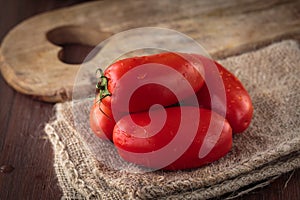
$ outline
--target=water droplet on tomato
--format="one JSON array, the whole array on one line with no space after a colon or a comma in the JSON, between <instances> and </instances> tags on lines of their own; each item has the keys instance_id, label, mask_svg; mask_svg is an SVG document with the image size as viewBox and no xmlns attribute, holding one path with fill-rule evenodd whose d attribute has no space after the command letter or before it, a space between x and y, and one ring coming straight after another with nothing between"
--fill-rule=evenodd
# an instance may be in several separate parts
<instances>
[{"instance_id":1,"label":"water droplet on tomato","mask_svg":"<svg viewBox=\"0 0 300 200\"><path fill-rule=\"evenodd\" d=\"M201 138L197 138L195 142L198 144L199 144L203 141L202 140Z\"/></svg>"},{"instance_id":2,"label":"water droplet on tomato","mask_svg":"<svg viewBox=\"0 0 300 200\"><path fill-rule=\"evenodd\" d=\"M129 133L125 133L126 137L131 138L131 134Z\"/></svg>"},{"instance_id":3,"label":"water droplet on tomato","mask_svg":"<svg viewBox=\"0 0 300 200\"><path fill-rule=\"evenodd\" d=\"M207 127L202 127L201 131L204 132L208 131L207 130Z\"/></svg>"},{"instance_id":4,"label":"water droplet on tomato","mask_svg":"<svg viewBox=\"0 0 300 200\"><path fill-rule=\"evenodd\" d=\"M144 79L147 75L147 73L143 73L145 74L139 74L137 77L138 80Z\"/></svg>"},{"instance_id":5,"label":"water droplet on tomato","mask_svg":"<svg viewBox=\"0 0 300 200\"><path fill-rule=\"evenodd\" d=\"M243 123L245 127L247 127L249 123L249 121L244 121L244 123Z\"/></svg>"}]
</instances>

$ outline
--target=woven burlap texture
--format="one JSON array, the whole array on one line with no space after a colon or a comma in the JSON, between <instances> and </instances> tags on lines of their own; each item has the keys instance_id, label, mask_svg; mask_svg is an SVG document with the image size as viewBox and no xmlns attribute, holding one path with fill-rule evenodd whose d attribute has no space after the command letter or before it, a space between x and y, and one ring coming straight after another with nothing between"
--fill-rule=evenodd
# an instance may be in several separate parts
<instances>
[{"instance_id":1,"label":"woven burlap texture","mask_svg":"<svg viewBox=\"0 0 300 200\"><path fill-rule=\"evenodd\" d=\"M288 40L273 44L261 49L219 61L240 79L249 92L255 109L251 126L242 134L234 135L232 151L223 158L209 165L194 170L169 172L159 171L140 173L132 173L125 169L135 169L136 165L124 164L124 169L116 169L110 166L111 163L116 163L121 166L123 165L112 145L99 142L93 135L88 126L89 110L91 103L77 102L69 102L56 104L55 108L56 112L55 118L45 126L45 131L53 145L54 155L54 166L57 176L59 185L63 193L63 199L194 199L207 199L237 190L252 183L252 185L300 167L300 135L299 131L300 119L299 104L300 84L300 50L297 41ZM78 116L83 117L82 121L78 122Z\"/></svg>"}]
</instances>

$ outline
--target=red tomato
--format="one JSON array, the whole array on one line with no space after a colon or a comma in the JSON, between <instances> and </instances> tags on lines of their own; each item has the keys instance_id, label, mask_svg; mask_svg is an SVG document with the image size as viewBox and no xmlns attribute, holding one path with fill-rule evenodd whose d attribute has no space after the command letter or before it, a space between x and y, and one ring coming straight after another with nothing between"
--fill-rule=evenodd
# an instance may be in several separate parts
<instances>
[{"instance_id":1,"label":"red tomato","mask_svg":"<svg viewBox=\"0 0 300 200\"><path fill-rule=\"evenodd\" d=\"M227 154L230 150L232 146L232 130L228 122L221 116L209 110L195 107L171 107L164 109L159 109L155 110L150 113L146 112L137 113L128 115L120 119L115 126L113 132L113 141L120 155L124 160L144 166L157 169L176 170L194 168L210 163L217 160ZM166 118L162 128L157 131L157 124L148 125L154 120L165 114ZM200 148L202 153L206 151L201 158L199 156ZM195 121L196 115L200 116L199 120ZM134 123L130 122L132 118ZM189 113L186 115L182 114ZM149 116L151 116L151 121Z\"/></svg>"},{"instance_id":2,"label":"red tomato","mask_svg":"<svg viewBox=\"0 0 300 200\"><path fill-rule=\"evenodd\" d=\"M152 105L157 104L164 106L169 106L191 95L200 89L204 82L202 77L203 73L203 68L194 57L188 54L167 52L168 53L164 53L147 56L129 58L117 61L111 65L105 70L104 75L107 81L107 90L105 94L110 94L101 99L102 103L108 107L113 107L112 109L124 112L129 110L130 113L148 110ZM103 89L106 88L102 86Z\"/></svg>"},{"instance_id":3,"label":"red tomato","mask_svg":"<svg viewBox=\"0 0 300 200\"><path fill-rule=\"evenodd\" d=\"M195 55L203 62L205 77L206 82L203 87L196 93L199 105L204 108L211 109L220 114L224 113L226 108L226 118L230 124L234 133L240 133L246 130L250 124L252 118L253 112L253 108L251 99L248 93L240 81L240 80L227 70L220 64L199 55ZM223 82L224 87L222 88L218 86L212 79L216 77L221 77ZM212 108L211 97L215 98L217 103L216 107ZM190 105L194 105L189 100L185 100L183 104ZM225 98L221 98L222 90L225 91ZM209 90L207 83L210 79L210 88Z\"/></svg>"},{"instance_id":4,"label":"red tomato","mask_svg":"<svg viewBox=\"0 0 300 200\"><path fill-rule=\"evenodd\" d=\"M112 137L113 129L115 125L115 121L112 115L111 110L101 103L99 105L99 102L95 101L91 109L90 114L90 126L92 130L95 134L96 135L101 138L104 139L112 140Z\"/></svg>"}]
</instances>

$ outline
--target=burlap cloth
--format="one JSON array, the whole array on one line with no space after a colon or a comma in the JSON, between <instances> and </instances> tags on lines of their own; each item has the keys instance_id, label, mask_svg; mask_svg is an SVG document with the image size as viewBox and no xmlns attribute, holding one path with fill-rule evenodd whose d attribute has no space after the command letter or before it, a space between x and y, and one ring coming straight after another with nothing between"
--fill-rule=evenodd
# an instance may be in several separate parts
<instances>
[{"instance_id":1,"label":"burlap cloth","mask_svg":"<svg viewBox=\"0 0 300 200\"><path fill-rule=\"evenodd\" d=\"M259 50L228 58L220 62L240 78L251 95L255 109L252 123L250 127L244 134L234 135L233 147L230 153L222 159L204 167L194 170L170 172L158 171L143 173L131 173L125 170L116 170L104 164L103 160L119 159L114 148L105 144L99 144L101 151L97 150L100 155L96 158L93 147L95 143L87 124L75 125L74 114L83 116L88 119L89 104L76 104L72 102L60 103L55 106L56 112L55 119L46 124L45 131L53 145L54 155L54 166L57 176L59 185L63 192L63 199L189 199L205 199L215 197L244 188L249 184L253 187L281 174L300 167L300 134L299 130L300 120L299 104L300 84L300 52L299 45L294 41L282 41ZM129 164L125 168L136 167Z\"/></svg>"}]
</instances>

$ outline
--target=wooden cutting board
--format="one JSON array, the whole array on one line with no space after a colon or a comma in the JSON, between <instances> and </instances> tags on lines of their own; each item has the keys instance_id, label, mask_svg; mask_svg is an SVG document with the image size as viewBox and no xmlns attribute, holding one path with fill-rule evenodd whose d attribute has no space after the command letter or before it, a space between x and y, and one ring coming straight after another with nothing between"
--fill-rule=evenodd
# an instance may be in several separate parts
<instances>
[{"instance_id":1,"label":"wooden cutting board","mask_svg":"<svg viewBox=\"0 0 300 200\"><path fill-rule=\"evenodd\" d=\"M38 15L21 23L9 32L2 42L0 56L0 70L7 83L20 92L48 102L57 102L71 99L75 76L85 55L96 45L113 34L133 28L148 26L161 27L173 29L188 35L203 45L213 58L220 58L241 53L284 38L299 38L300 32L300 1L267 0L227 1L220 0L214 1L209 0L201 1L161 0L157 1L99 1L87 3Z\"/></svg>"}]
</instances>

